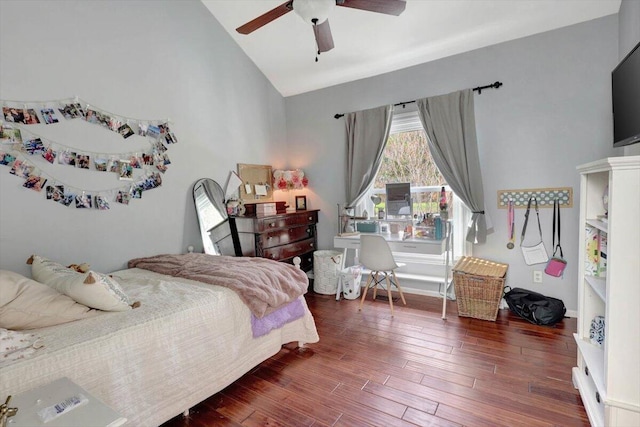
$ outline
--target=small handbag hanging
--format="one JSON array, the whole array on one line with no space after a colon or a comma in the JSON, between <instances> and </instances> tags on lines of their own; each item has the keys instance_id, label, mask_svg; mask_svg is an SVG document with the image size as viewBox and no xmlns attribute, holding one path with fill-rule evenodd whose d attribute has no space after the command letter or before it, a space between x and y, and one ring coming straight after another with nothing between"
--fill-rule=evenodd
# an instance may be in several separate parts
<instances>
[{"instance_id":1,"label":"small handbag hanging","mask_svg":"<svg viewBox=\"0 0 640 427\"><path fill-rule=\"evenodd\" d=\"M554 251L552 256L549 260L545 269L545 273L551 276L558 277L562 277L567 264L566 260L563 257L563 253L560 242L560 207L557 197L554 201L553 233L553 241ZM556 242L556 228L557 230L557 245ZM555 255L559 252L558 256Z\"/></svg>"},{"instance_id":2,"label":"small handbag hanging","mask_svg":"<svg viewBox=\"0 0 640 427\"><path fill-rule=\"evenodd\" d=\"M526 264L531 265L546 263L549 259L548 255L543 243L542 236L537 199L534 197L529 197L527 208L525 215L525 219L521 235L520 247ZM532 201L533 201L537 217L540 241L536 244L532 246L527 246L523 245Z\"/></svg>"}]
</instances>

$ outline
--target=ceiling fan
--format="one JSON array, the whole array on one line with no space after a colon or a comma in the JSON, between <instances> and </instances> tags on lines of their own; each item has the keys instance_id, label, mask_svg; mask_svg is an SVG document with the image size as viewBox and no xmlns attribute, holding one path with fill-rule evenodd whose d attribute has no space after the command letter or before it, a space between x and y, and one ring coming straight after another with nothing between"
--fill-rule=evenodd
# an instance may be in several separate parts
<instances>
[{"instance_id":1,"label":"ceiling fan","mask_svg":"<svg viewBox=\"0 0 640 427\"><path fill-rule=\"evenodd\" d=\"M404 11L406 4L405 0L290 0L235 29L238 33L249 34L276 19L293 10L306 22L312 24L317 45L318 54L334 49L334 44L329 24L328 17L335 6L339 6L398 16Z\"/></svg>"}]
</instances>

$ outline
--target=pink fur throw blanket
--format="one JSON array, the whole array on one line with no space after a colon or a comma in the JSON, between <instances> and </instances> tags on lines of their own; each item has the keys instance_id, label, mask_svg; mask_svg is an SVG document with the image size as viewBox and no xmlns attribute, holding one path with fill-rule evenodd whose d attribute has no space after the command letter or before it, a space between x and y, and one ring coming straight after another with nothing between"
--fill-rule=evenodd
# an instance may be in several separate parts
<instances>
[{"instance_id":1,"label":"pink fur throw blanket","mask_svg":"<svg viewBox=\"0 0 640 427\"><path fill-rule=\"evenodd\" d=\"M218 256L196 253L177 255L160 255L149 257L133 259L128 262L128 267L145 269L158 273L197 281L229 288L235 291L256 317L260 318L272 312L282 305L290 302L307 292L308 280L305 272L292 265L263 258Z\"/></svg>"}]
</instances>

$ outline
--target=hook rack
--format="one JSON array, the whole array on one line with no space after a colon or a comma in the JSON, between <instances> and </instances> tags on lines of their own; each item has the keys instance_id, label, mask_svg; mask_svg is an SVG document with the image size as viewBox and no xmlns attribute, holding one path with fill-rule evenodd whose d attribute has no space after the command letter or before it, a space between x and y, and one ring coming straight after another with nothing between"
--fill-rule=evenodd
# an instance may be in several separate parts
<instances>
[{"instance_id":1,"label":"hook rack","mask_svg":"<svg viewBox=\"0 0 640 427\"><path fill-rule=\"evenodd\" d=\"M498 209L507 209L509 200L513 200L514 208L526 208L529 197L536 197L540 208L552 208L554 199L558 198L560 207L565 208L573 207L573 192L572 187L559 187L557 188L519 189L509 190L498 190L497 195L497 205Z\"/></svg>"}]
</instances>

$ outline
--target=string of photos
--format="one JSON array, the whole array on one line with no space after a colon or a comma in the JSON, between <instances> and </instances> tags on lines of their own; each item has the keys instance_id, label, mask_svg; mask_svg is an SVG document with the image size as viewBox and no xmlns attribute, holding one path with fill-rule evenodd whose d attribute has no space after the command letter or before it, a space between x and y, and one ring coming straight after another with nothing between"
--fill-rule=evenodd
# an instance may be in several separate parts
<instances>
[{"instance_id":1,"label":"string of photos","mask_svg":"<svg viewBox=\"0 0 640 427\"><path fill-rule=\"evenodd\" d=\"M37 102L1 101L4 121L0 121L0 164L10 168L10 173L24 180L23 187L39 192L45 191L46 199L68 206L109 210L111 201L125 205L132 199L140 199L143 192L162 186L162 175L171 163L167 151L167 145L178 143L175 135L170 129L168 120L143 120L116 115L81 102L76 98L72 100L46 101ZM65 120L82 120L115 132L125 139L135 135L146 139L150 148L113 153L103 153L79 149L36 134L29 125L38 124L56 124L61 122ZM91 190L67 184L37 166L37 161L44 161L52 165L78 168L84 170L114 174L121 183L117 187L100 190Z\"/></svg>"}]
</instances>

